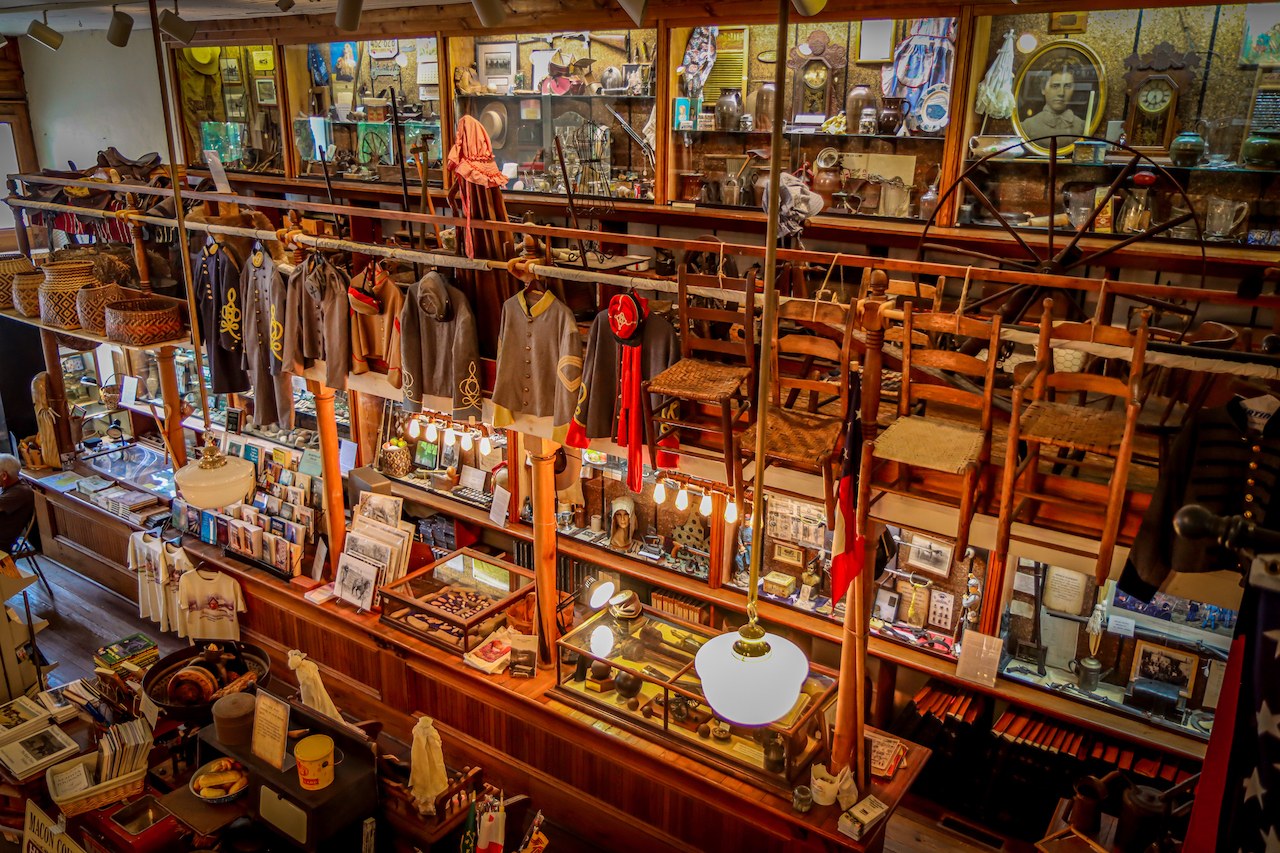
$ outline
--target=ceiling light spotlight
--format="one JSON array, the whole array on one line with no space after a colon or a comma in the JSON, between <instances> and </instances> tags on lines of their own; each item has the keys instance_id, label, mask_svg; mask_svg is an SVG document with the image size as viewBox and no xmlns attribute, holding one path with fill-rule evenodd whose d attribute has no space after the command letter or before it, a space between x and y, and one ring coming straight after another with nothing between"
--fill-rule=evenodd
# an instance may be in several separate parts
<instances>
[{"instance_id":1,"label":"ceiling light spotlight","mask_svg":"<svg viewBox=\"0 0 1280 853\"><path fill-rule=\"evenodd\" d=\"M47 10L43 16L43 22L34 20L28 25L27 36L51 50L58 50L63 40L63 35L49 27L47 23Z\"/></svg>"},{"instance_id":2,"label":"ceiling light spotlight","mask_svg":"<svg viewBox=\"0 0 1280 853\"><path fill-rule=\"evenodd\" d=\"M429 420L426 428L425 435L427 441L433 443L437 442L438 436L438 430L434 420Z\"/></svg>"},{"instance_id":3,"label":"ceiling light spotlight","mask_svg":"<svg viewBox=\"0 0 1280 853\"><path fill-rule=\"evenodd\" d=\"M159 12L158 23L162 32L184 45L189 44L194 38L196 34L196 25L180 17L177 11L176 1L173 13L166 9Z\"/></svg>"},{"instance_id":4,"label":"ceiling light spotlight","mask_svg":"<svg viewBox=\"0 0 1280 853\"><path fill-rule=\"evenodd\" d=\"M507 18L507 10L501 0L472 0L473 7L483 27L490 28L500 25Z\"/></svg>"},{"instance_id":5,"label":"ceiling light spotlight","mask_svg":"<svg viewBox=\"0 0 1280 853\"><path fill-rule=\"evenodd\" d=\"M724 519L726 523L734 523L738 518L738 509L735 501L730 500L726 504Z\"/></svg>"},{"instance_id":6,"label":"ceiling light spotlight","mask_svg":"<svg viewBox=\"0 0 1280 853\"><path fill-rule=\"evenodd\" d=\"M277 0L276 7L282 12L288 12L295 6L295 0Z\"/></svg>"},{"instance_id":7,"label":"ceiling light spotlight","mask_svg":"<svg viewBox=\"0 0 1280 853\"><path fill-rule=\"evenodd\" d=\"M130 15L119 11L113 6L106 38L110 44L121 48L126 47L135 21Z\"/></svg>"},{"instance_id":8,"label":"ceiling light spotlight","mask_svg":"<svg viewBox=\"0 0 1280 853\"><path fill-rule=\"evenodd\" d=\"M699 506L699 511L704 517L708 517L712 510L712 500L711 493L708 491L704 493Z\"/></svg>"},{"instance_id":9,"label":"ceiling light spotlight","mask_svg":"<svg viewBox=\"0 0 1280 853\"><path fill-rule=\"evenodd\" d=\"M682 483L676 497L675 503L676 509L683 511L688 507L689 499L687 490Z\"/></svg>"},{"instance_id":10,"label":"ceiling light spotlight","mask_svg":"<svg viewBox=\"0 0 1280 853\"><path fill-rule=\"evenodd\" d=\"M625 11L628 16L634 23L636 27L641 27L647 10L648 0L618 0L618 5Z\"/></svg>"},{"instance_id":11,"label":"ceiling light spotlight","mask_svg":"<svg viewBox=\"0 0 1280 853\"><path fill-rule=\"evenodd\" d=\"M354 31L359 28L363 4L363 0L338 0L338 4L334 22L336 28L348 32Z\"/></svg>"},{"instance_id":12,"label":"ceiling light spotlight","mask_svg":"<svg viewBox=\"0 0 1280 853\"><path fill-rule=\"evenodd\" d=\"M655 504L660 505L664 503L666 498L666 490L662 480L658 480L655 486L653 497Z\"/></svg>"}]
</instances>

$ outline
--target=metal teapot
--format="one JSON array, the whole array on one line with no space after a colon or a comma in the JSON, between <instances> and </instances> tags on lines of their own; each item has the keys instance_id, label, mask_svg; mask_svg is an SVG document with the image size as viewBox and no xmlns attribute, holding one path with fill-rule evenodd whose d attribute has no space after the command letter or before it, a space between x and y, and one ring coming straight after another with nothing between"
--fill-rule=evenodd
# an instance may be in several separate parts
<instances>
[{"instance_id":1,"label":"metal teapot","mask_svg":"<svg viewBox=\"0 0 1280 853\"><path fill-rule=\"evenodd\" d=\"M1100 662L1091 656L1083 659L1070 661L1068 665L1069 670L1078 677L1078 687L1085 693L1095 693L1101 680L1108 676L1114 671L1114 667L1103 670Z\"/></svg>"}]
</instances>

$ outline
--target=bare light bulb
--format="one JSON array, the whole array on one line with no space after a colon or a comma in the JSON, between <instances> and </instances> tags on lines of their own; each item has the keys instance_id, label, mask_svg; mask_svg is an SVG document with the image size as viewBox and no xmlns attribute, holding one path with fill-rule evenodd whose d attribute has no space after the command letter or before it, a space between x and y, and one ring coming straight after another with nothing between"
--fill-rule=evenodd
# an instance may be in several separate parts
<instances>
[{"instance_id":1,"label":"bare light bulb","mask_svg":"<svg viewBox=\"0 0 1280 853\"><path fill-rule=\"evenodd\" d=\"M738 509L735 501L729 500L726 504L724 518L727 523L734 523L738 518Z\"/></svg>"},{"instance_id":2,"label":"bare light bulb","mask_svg":"<svg viewBox=\"0 0 1280 853\"><path fill-rule=\"evenodd\" d=\"M470 451L473 446L473 438L470 431L464 431L461 435L461 446L464 451Z\"/></svg>"},{"instance_id":3,"label":"bare light bulb","mask_svg":"<svg viewBox=\"0 0 1280 853\"><path fill-rule=\"evenodd\" d=\"M653 497L655 504L661 505L665 502L666 496L666 490L663 482L659 480L655 486Z\"/></svg>"},{"instance_id":4,"label":"bare light bulb","mask_svg":"<svg viewBox=\"0 0 1280 853\"><path fill-rule=\"evenodd\" d=\"M425 436L428 441L433 443L437 441L438 437L438 430L434 421L429 421L426 430Z\"/></svg>"},{"instance_id":5,"label":"bare light bulb","mask_svg":"<svg viewBox=\"0 0 1280 853\"><path fill-rule=\"evenodd\" d=\"M407 434L410 439L417 440L421 433L421 425L418 418L411 418L407 428Z\"/></svg>"},{"instance_id":6,"label":"bare light bulb","mask_svg":"<svg viewBox=\"0 0 1280 853\"><path fill-rule=\"evenodd\" d=\"M709 516L712 510L712 498L710 492L705 492L699 505L699 511L704 517Z\"/></svg>"},{"instance_id":7,"label":"bare light bulb","mask_svg":"<svg viewBox=\"0 0 1280 853\"><path fill-rule=\"evenodd\" d=\"M492 443L490 437L486 434L481 437L480 444L480 451L482 455L487 456L491 454L492 450Z\"/></svg>"},{"instance_id":8,"label":"bare light bulb","mask_svg":"<svg viewBox=\"0 0 1280 853\"><path fill-rule=\"evenodd\" d=\"M686 488L682 485L676 496L675 505L677 509L683 511L688 507L689 500Z\"/></svg>"},{"instance_id":9,"label":"bare light bulb","mask_svg":"<svg viewBox=\"0 0 1280 853\"><path fill-rule=\"evenodd\" d=\"M456 433L451 427L445 430L444 443L447 446L453 446L456 440Z\"/></svg>"}]
</instances>

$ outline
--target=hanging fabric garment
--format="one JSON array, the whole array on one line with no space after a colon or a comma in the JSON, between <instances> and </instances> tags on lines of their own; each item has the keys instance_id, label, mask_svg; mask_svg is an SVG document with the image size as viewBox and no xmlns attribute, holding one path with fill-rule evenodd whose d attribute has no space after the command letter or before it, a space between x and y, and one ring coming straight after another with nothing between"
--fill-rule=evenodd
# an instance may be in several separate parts
<instances>
[{"instance_id":1,"label":"hanging fabric garment","mask_svg":"<svg viewBox=\"0 0 1280 853\"><path fill-rule=\"evenodd\" d=\"M924 95L937 85L950 86L955 56L956 18L926 18L911 21L908 36L895 47L892 63L884 65L881 72L881 87L883 96L905 98L909 105L903 112L905 117L917 113ZM904 121L902 133L907 128Z\"/></svg>"},{"instance_id":2,"label":"hanging fabric garment","mask_svg":"<svg viewBox=\"0 0 1280 853\"><path fill-rule=\"evenodd\" d=\"M517 414L553 418L553 441L563 442L577 403L583 365L581 337L572 311L548 290L531 306L526 302L525 291L520 291L503 305L496 380L493 398L495 409L493 426L509 426Z\"/></svg>"},{"instance_id":3,"label":"hanging fabric garment","mask_svg":"<svg viewBox=\"0 0 1280 853\"><path fill-rule=\"evenodd\" d=\"M447 774L442 751L442 741L431 717L424 716L419 718L412 731L411 764L409 786L420 814L433 816L436 812L434 799L448 787Z\"/></svg>"},{"instance_id":4,"label":"hanging fabric garment","mask_svg":"<svg viewBox=\"0 0 1280 853\"><path fill-rule=\"evenodd\" d=\"M284 430L292 426L292 379L280 370L283 342L283 308L286 286L277 266L269 254L256 245L244 268L240 290L244 297L244 334L245 366L251 379L254 396L253 423L258 426L274 423Z\"/></svg>"},{"instance_id":5,"label":"hanging fabric garment","mask_svg":"<svg viewBox=\"0 0 1280 853\"><path fill-rule=\"evenodd\" d=\"M452 417L463 421L480 421L482 414L482 396L477 323L470 305L461 291L446 282L439 273L432 271L410 286L399 316L401 340L402 386L405 412L421 412L424 397L441 397L452 401Z\"/></svg>"},{"instance_id":6,"label":"hanging fabric garment","mask_svg":"<svg viewBox=\"0 0 1280 853\"><path fill-rule=\"evenodd\" d=\"M351 360L348 288L351 282L346 274L318 253L314 253L294 268L288 279L284 328L283 361L289 371L301 371L320 359L325 362L325 386L335 389L345 389Z\"/></svg>"},{"instance_id":7,"label":"hanging fabric garment","mask_svg":"<svg viewBox=\"0 0 1280 853\"><path fill-rule=\"evenodd\" d=\"M352 282L349 288L351 367L352 374L362 374L369 371L371 361L385 370L389 383L394 387L401 386L401 328L399 319L404 299L399 287L382 265L375 262L364 269Z\"/></svg>"},{"instance_id":8,"label":"hanging fabric garment","mask_svg":"<svg viewBox=\"0 0 1280 853\"><path fill-rule=\"evenodd\" d=\"M491 141L487 132L477 119L467 114L459 119L454 142L449 151L446 167L457 175L462 183L460 188L461 202L466 223L465 230L465 250L467 258L474 258L474 245L471 224L473 201L472 196L473 186L486 188L507 186L508 178L496 167Z\"/></svg>"},{"instance_id":9,"label":"hanging fabric garment","mask_svg":"<svg viewBox=\"0 0 1280 853\"><path fill-rule=\"evenodd\" d=\"M205 246L200 252L194 266L196 296L199 302L199 322L202 339L211 373L211 390L216 394L238 393L250 390L249 376L243 369L243 300L240 294L240 272L230 254L215 242Z\"/></svg>"}]
</instances>

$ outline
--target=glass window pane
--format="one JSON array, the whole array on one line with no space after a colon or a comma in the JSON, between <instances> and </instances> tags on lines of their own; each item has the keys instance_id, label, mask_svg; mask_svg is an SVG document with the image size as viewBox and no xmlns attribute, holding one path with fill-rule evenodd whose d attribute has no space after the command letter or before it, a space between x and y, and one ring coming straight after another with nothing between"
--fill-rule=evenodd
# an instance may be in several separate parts
<instances>
[{"instance_id":1,"label":"glass window pane","mask_svg":"<svg viewBox=\"0 0 1280 853\"><path fill-rule=\"evenodd\" d=\"M184 48L175 52L184 142L191 164L203 164L205 151L216 151L227 171L244 171L280 174L284 172L279 95L275 72L275 49L269 45Z\"/></svg>"}]
</instances>

